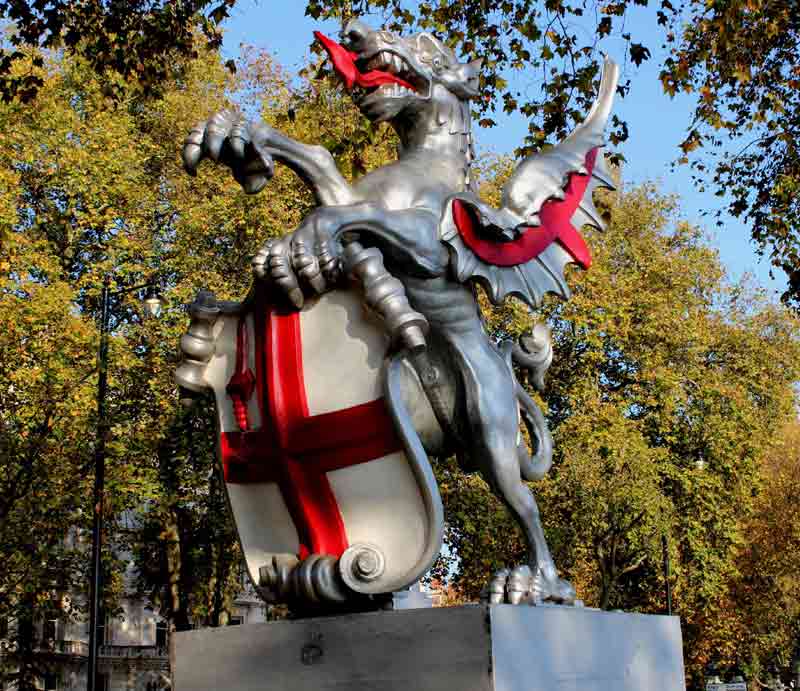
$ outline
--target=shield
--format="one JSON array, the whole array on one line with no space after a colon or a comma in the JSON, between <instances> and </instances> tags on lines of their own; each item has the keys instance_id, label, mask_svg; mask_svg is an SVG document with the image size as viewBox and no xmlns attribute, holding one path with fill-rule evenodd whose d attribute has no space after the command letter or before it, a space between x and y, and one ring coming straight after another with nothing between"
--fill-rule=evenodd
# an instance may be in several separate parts
<instances>
[{"instance_id":1,"label":"shield","mask_svg":"<svg viewBox=\"0 0 800 691\"><path fill-rule=\"evenodd\" d=\"M270 303L266 291L259 288L245 303L223 307L212 328L214 352L203 373L205 384L214 391L219 425L219 453L230 503L250 575L257 584L260 568L270 564L273 557L323 555L341 556L356 545L373 547L383 557L383 574L358 588L362 593L392 592L413 583L428 569L440 549L443 526L441 504L429 462L397 396L384 397L386 356L390 344L380 323L366 311L354 290L334 290L307 304L302 311L288 311Z\"/></svg>"}]
</instances>

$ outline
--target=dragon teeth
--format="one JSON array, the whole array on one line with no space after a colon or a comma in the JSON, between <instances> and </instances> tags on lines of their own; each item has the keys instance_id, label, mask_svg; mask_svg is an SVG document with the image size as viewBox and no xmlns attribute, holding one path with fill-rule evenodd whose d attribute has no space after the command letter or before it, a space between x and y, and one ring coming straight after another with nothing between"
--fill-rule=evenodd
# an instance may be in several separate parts
<instances>
[{"instance_id":1,"label":"dragon teeth","mask_svg":"<svg viewBox=\"0 0 800 691\"><path fill-rule=\"evenodd\" d=\"M367 66L367 70L381 70L398 75L405 73L410 69L408 64L404 59L397 55L385 51L381 51L368 61Z\"/></svg>"},{"instance_id":2,"label":"dragon teeth","mask_svg":"<svg viewBox=\"0 0 800 691\"><path fill-rule=\"evenodd\" d=\"M402 97L414 93L413 91L397 83L387 83L389 84L384 84L379 87L379 91L382 95L390 97Z\"/></svg>"}]
</instances>

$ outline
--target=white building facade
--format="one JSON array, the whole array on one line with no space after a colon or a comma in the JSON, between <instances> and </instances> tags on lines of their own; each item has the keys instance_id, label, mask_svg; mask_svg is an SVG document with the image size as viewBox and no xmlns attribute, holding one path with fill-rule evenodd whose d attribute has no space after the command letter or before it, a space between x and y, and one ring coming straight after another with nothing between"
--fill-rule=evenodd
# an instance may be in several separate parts
<instances>
[{"instance_id":1,"label":"white building facade","mask_svg":"<svg viewBox=\"0 0 800 691\"><path fill-rule=\"evenodd\" d=\"M99 677L96 691L158 691L171 688L170 674L168 626L143 598L129 597L121 602L122 614L117 617L109 617L99 631L98 670ZM87 622L71 622L54 619L36 623L34 633L38 655L44 666L53 671L40 678L36 687L45 691L85 691L87 684L89 630ZM267 621L266 606L248 583L235 600L229 618L229 625L249 624ZM13 644L15 626L12 621L0 624L0 669ZM0 691L14 691L15 687L0 680Z\"/></svg>"}]
</instances>

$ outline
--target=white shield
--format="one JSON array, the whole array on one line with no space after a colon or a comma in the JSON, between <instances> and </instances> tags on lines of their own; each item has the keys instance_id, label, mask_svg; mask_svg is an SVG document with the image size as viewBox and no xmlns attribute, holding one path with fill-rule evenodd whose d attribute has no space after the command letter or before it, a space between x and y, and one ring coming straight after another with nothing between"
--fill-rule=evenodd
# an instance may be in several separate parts
<instances>
[{"instance_id":1,"label":"white shield","mask_svg":"<svg viewBox=\"0 0 800 691\"><path fill-rule=\"evenodd\" d=\"M310 302L299 312L282 310L271 304L261 290L243 304L224 308L213 326L214 354L204 370L205 384L214 391L219 422L219 452L230 502L251 577L257 582L260 567L270 564L273 556L325 554L339 557L352 545L371 545L382 554L385 566L381 577L363 586L362 592L391 592L413 583L429 568L441 545L442 526L441 505L428 460L414 431L400 420L384 399L384 366L389 342L381 325L366 313L356 292L338 289Z\"/></svg>"}]
</instances>

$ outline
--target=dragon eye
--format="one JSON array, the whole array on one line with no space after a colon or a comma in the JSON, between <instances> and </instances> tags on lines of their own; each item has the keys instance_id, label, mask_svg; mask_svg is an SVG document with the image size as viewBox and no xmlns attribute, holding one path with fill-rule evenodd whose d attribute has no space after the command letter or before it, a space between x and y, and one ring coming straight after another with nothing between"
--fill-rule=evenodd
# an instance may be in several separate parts
<instances>
[{"instance_id":1,"label":"dragon eye","mask_svg":"<svg viewBox=\"0 0 800 691\"><path fill-rule=\"evenodd\" d=\"M441 56L437 55L433 57L432 62L433 66L437 69L441 69L443 66L443 62L444 62Z\"/></svg>"}]
</instances>

